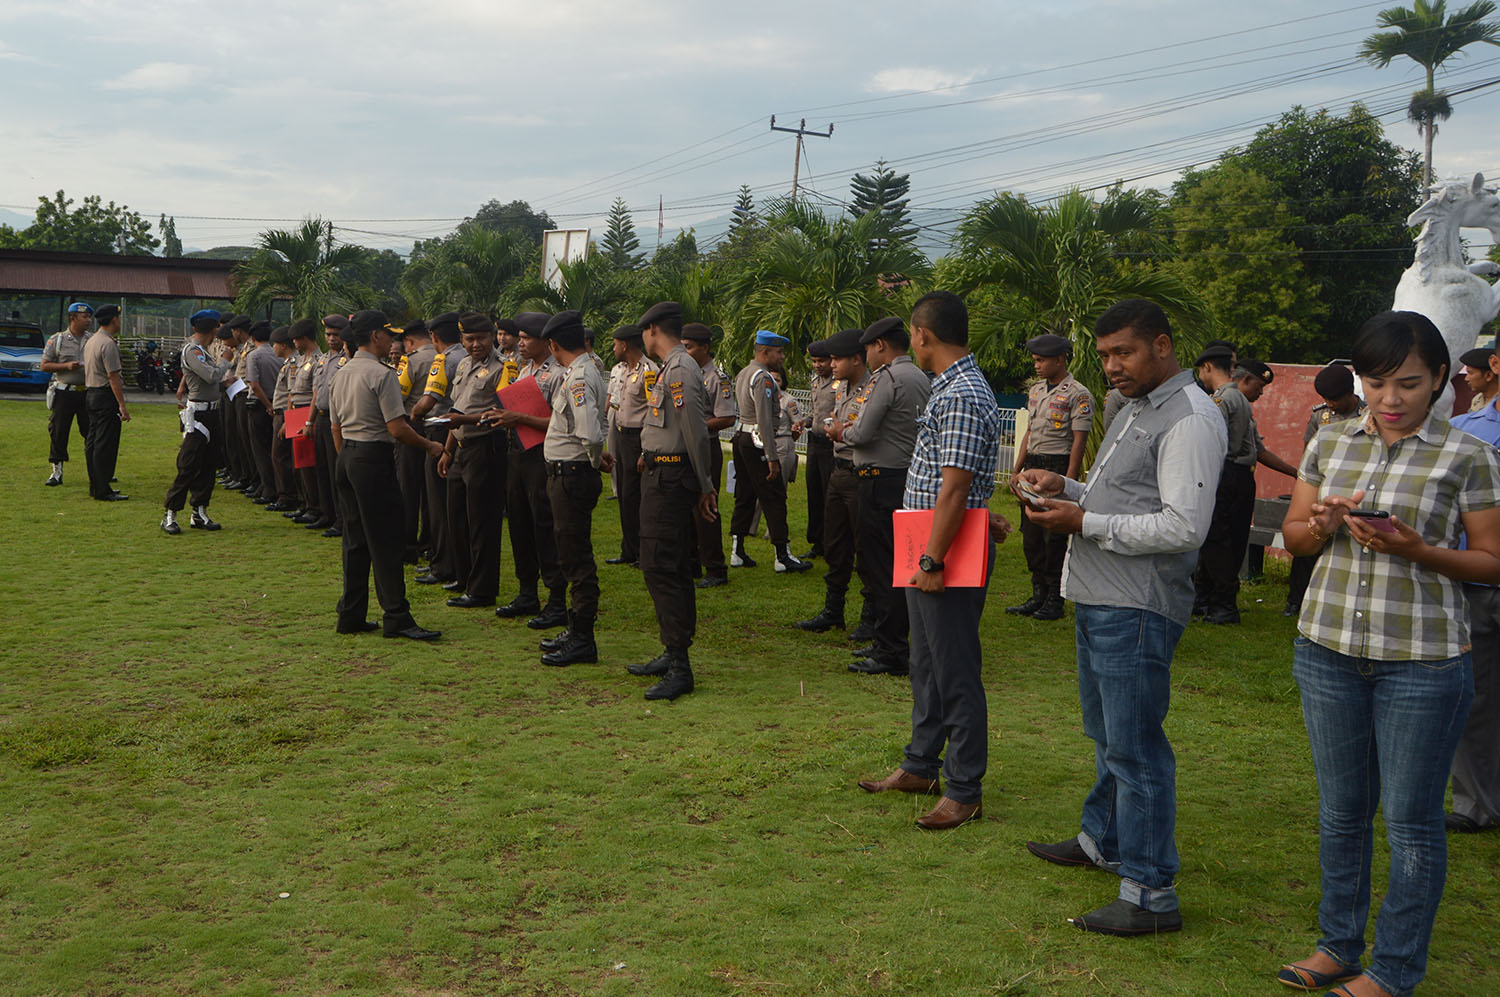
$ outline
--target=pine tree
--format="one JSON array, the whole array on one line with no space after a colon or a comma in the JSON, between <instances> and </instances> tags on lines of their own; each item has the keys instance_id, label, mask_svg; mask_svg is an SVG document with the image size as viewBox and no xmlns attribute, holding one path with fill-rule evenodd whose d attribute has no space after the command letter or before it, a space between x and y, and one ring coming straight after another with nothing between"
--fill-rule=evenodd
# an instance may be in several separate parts
<instances>
[{"instance_id":1,"label":"pine tree","mask_svg":"<svg viewBox=\"0 0 1500 997\"><path fill-rule=\"evenodd\" d=\"M736 203L733 209L728 234L729 239L733 240L738 237L747 226L752 227L758 222L750 187L746 184L740 187Z\"/></svg>"},{"instance_id":2,"label":"pine tree","mask_svg":"<svg viewBox=\"0 0 1500 997\"><path fill-rule=\"evenodd\" d=\"M602 242L603 253L617 269L634 269L642 263L645 257L643 253L638 253L639 241L635 233L631 214L623 198L617 198L610 209Z\"/></svg>"},{"instance_id":3,"label":"pine tree","mask_svg":"<svg viewBox=\"0 0 1500 997\"><path fill-rule=\"evenodd\" d=\"M162 236L163 250L163 256L167 258L177 258L183 256L183 247L175 229L175 217L169 218L163 214L159 221L159 230Z\"/></svg>"},{"instance_id":4,"label":"pine tree","mask_svg":"<svg viewBox=\"0 0 1500 997\"><path fill-rule=\"evenodd\" d=\"M882 159L876 163L874 175L856 174L851 178L852 213L858 218L872 211L878 211L882 220L879 229L882 237L894 242L910 243L918 230L911 223L907 205L910 182L910 174L896 174Z\"/></svg>"}]
</instances>

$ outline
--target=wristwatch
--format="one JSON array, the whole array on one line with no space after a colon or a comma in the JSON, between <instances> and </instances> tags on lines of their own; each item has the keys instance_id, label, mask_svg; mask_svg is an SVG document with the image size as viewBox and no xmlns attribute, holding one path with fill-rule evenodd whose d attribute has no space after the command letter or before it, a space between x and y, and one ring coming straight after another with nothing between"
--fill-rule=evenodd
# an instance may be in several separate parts
<instances>
[{"instance_id":1,"label":"wristwatch","mask_svg":"<svg viewBox=\"0 0 1500 997\"><path fill-rule=\"evenodd\" d=\"M945 565L943 561L934 561L928 554L924 553L920 556L918 563L920 570L926 573L934 573L944 569Z\"/></svg>"}]
</instances>

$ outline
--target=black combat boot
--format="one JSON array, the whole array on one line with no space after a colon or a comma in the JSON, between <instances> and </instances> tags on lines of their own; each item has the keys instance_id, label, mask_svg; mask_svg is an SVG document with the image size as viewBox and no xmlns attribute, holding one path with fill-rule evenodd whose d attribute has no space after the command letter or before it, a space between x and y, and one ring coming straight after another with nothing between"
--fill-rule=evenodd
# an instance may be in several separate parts
<instances>
[{"instance_id":1,"label":"black combat boot","mask_svg":"<svg viewBox=\"0 0 1500 997\"><path fill-rule=\"evenodd\" d=\"M643 663L634 663L627 666L627 670L630 674L638 676L650 676L663 675L667 673L673 661L672 651L665 650L651 661Z\"/></svg>"},{"instance_id":2,"label":"black combat boot","mask_svg":"<svg viewBox=\"0 0 1500 997\"><path fill-rule=\"evenodd\" d=\"M822 633L834 628L845 629L844 608L844 598L842 594L836 595L830 591L825 598L825 605L819 613L810 619L799 621L796 625L804 631Z\"/></svg>"},{"instance_id":3,"label":"black combat boot","mask_svg":"<svg viewBox=\"0 0 1500 997\"><path fill-rule=\"evenodd\" d=\"M1047 592L1044 600L1040 607L1031 614L1032 618L1041 621L1054 621L1062 618L1064 614L1065 602L1057 590Z\"/></svg>"},{"instance_id":4,"label":"black combat boot","mask_svg":"<svg viewBox=\"0 0 1500 997\"><path fill-rule=\"evenodd\" d=\"M566 624L568 620L565 596L560 597L558 593L552 593L545 607L534 617L527 621L527 627L534 630L549 629Z\"/></svg>"},{"instance_id":5,"label":"black combat boot","mask_svg":"<svg viewBox=\"0 0 1500 997\"><path fill-rule=\"evenodd\" d=\"M598 653L593 632L593 621L576 620L573 627L569 629L566 643L552 651L543 655L541 659L543 664L555 667L561 667L577 663L597 663Z\"/></svg>"},{"instance_id":6,"label":"black combat boot","mask_svg":"<svg viewBox=\"0 0 1500 997\"><path fill-rule=\"evenodd\" d=\"M685 694L691 693L694 688L694 681L686 650L673 651L669 650L671 657L665 676L658 682L647 690L644 695L647 700L673 700Z\"/></svg>"},{"instance_id":7,"label":"black combat boot","mask_svg":"<svg viewBox=\"0 0 1500 997\"><path fill-rule=\"evenodd\" d=\"M572 631L574 615L570 609L567 613L567 625L563 631L551 637L542 639L539 643L539 649L544 652L554 651L565 644Z\"/></svg>"},{"instance_id":8,"label":"black combat boot","mask_svg":"<svg viewBox=\"0 0 1500 997\"><path fill-rule=\"evenodd\" d=\"M1019 604L1005 608L1005 613L1015 615L1033 616L1043 605L1047 598L1047 589L1040 581L1033 579L1033 591L1031 597Z\"/></svg>"}]
</instances>

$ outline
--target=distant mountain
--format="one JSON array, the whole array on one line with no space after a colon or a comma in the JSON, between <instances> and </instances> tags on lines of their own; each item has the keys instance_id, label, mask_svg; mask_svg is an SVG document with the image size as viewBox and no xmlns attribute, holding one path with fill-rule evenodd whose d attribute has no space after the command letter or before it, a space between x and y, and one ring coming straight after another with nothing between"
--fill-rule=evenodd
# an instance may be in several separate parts
<instances>
[{"instance_id":1,"label":"distant mountain","mask_svg":"<svg viewBox=\"0 0 1500 997\"><path fill-rule=\"evenodd\" d=\"M0 225L7 225L18 230L29 227L34 222L34 215L29 213L21 213L5 209L0 209Z\"/></svg>"},{"instance_id":2,"label":"distant mountain","mask_svg":"<svg viewBox=\"0 0 1500 997\"><path fill-rule=\"evenodd\" d=\"M254 247L238 246L222 246L204 250L193 250L184 252L184 258L246 260L255 252Z\"/></svg>"}]
</instances>

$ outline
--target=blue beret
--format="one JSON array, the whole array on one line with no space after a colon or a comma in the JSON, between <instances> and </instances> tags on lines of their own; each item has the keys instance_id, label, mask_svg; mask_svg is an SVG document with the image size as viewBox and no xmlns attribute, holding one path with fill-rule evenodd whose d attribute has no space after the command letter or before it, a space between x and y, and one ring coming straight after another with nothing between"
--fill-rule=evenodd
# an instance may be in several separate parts
<instances>
[{"instance_id":1,"label":"blue beret","mask_svg":"<svg viewBox=\"0 0 1500 997\"><path fill-rule=\"evenodd\" d=\"M219 311L212 309L202 309L192 314L189 319L189 323L195 323L201 320L211 320L217 322L222 321L222 316Z\"/></svg>"},{"instance_id":2,"label":"blue beret","mask_svg":"<svg viewBox=\"0 0 1500 997\"><path fill-rule=\"evenodd\" d=\"M757 346L785 347L790 345L790 340L773 332L765 330L761 330L756 332L754 344Z\"/></svg>"},{"instance_id":3,"label":"blue beret","mask_svg":"<svg viewBox=\"0 0 1500 997\"><path fill-rule=\"evenodd\" d=\"M80 312L87 312L93 315L94 311L92 306L85 302L78 301L70 304L67 310L69 314Z\"/></svg>"}]
</instances>

